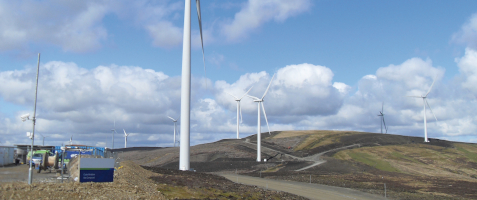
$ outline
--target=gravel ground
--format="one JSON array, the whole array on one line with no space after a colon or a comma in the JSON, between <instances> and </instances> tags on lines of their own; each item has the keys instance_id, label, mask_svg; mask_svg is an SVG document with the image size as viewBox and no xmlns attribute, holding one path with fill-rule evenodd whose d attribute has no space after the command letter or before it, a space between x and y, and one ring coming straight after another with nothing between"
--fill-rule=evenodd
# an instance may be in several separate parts
<instances>
[{"instance_id":1,"label":"gravel ground","mask_svg":"<svg viewBox=\"0 0 477 200\"><path fill-rule=\"evenodd\" d=\"M142 168L131 162L123 162L121 167L115 171L115 175L114 182L106 183L80 183L76 182L62 183L34 183L30 186L25 182L16 182L0 183L0 199L166 199L161 193L157 191L157 184L149 178L158 175Z\"/></svg>"}]
</instances>

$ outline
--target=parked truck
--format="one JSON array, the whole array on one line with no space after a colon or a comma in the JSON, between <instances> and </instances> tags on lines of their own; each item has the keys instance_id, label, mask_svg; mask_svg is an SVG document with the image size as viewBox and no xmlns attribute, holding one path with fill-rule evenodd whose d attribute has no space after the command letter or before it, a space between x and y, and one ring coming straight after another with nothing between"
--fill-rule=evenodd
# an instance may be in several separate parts
<instances>
[{"instance_id":1,"label":"parked truck","mask_svg":"<svg viewBox=\"0 0 477 200\"><path fill-rule=\"evenodd\" d=\"M51 172L52 169L58 169L59 163L59 157L58 153L53 153L49 150L38 150L33 152L32 163L32 164L37 172L38 173L40 173L42 169L43 170L47 170L47 169ZM31 152L29 152L27 156L27 162L29 165L30 160Z\"/></svg>"}]
</instances>

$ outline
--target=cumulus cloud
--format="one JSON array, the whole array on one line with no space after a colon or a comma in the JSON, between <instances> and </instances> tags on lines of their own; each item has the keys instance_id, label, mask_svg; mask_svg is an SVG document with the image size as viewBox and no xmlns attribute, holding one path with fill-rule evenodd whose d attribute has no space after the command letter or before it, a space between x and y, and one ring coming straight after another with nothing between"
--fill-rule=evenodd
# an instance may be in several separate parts
<instances>
[{"instance_id":1,"label":"cumulus cloud","mask_svg":"<svg viewBox=\"0 0 477 200\"><path fill-rule=\"evenodd\" d=\"M235 41L243 38L266 22L273 20L277 22L283 22L288 18L296 15L308 10L312 3L308 0L296 0L292 1L288 0L283 1L277 0L249 0L242 8L239 12L235 14L234 19L229 23L224 24L221 31L229 41Z\"/></svg>"},{"instance_id":2,"label":"cumulus cloud","mask_svg":"<svg viewBox=\"0 0 477 200\"><path fill-rule=\"evenodd\" d=\"M158 23L152 25L148 25L146 28L149 34L153 39L153 44L154 46L165 47L171 47L176 46L180 44L182 44L182 29L179 28L175 26L170 22L166 21L162 21L160 22L156 22Z\"/></svg>"},{"instance_id":3,"label":"cumulus cloud","mask_svg":"<svg viewBox=\"0 0 477 200\"><path fill-rule=\"evenodd\" d=\"M315 115L327 115L336 113L341 106L344 97L343 93L347 93L348 86L343 83L336 83L337 87L334 87L332 81L333 74L330 69L323 66L306 64L290 65L278 70L275 78L272 82L269 90L264 100L264 104L268 118L271 123L286 123L299 122L304 116ZM249 94L261 98L266 90L272 76L263 71L258 73L248 73L241 76L239 80L234 83L230 84L223 81L216 81L216 87L217 91L216 96L217 102L232 111L236 110L236 104L234 98L224 92L230 93L238 97L242 96L249 88L253 87ZM246 97L241 101L242 111L252 116L257 112L257 105L250 98ZM247 123L255 123L252 120Z\"/></svg>"},{"instance_id":4,"label":"cumulus cloud","mask_svg":"<svg viewBox=\"0 0 477 200\"><path fill-rule=\"evenodd\" d=\"M406 135L423 136L423 125L424 115L422 98L411 98L406 96L420 96L426 94L435 79L435 83L427 99L438 121L436 122L430 110L426 112L428 124L429 137L446 138L453 138L457 141L459 137L474 135L476 129L473 123L475 117L473 113L477 111L472 104L476 103L475 97L468 95L469 91L464 88L472 78L463 80L457 77L445 83L442 79L445 69L433 66L430 59L411 58L398 65L391 65L379 68L376 73L364 76L357 84L357 91L345 98L342 106L336 114L321 116L311 116L300 122L313 129L332 129L380 132L380 119L378 115L383 104L386 123L388 127L388 133ZM474 52L468 49L466 56L456 60L461 68L461 76L469 77L475 73L471 70L477 61L472 58Z\"/></svg>"},{"instance_id":5,"label":"cumulus cloud","mask_svg":"<svg viewBox=\"0 0 477 200\"><path fill-rule=\"evenodd\" d=\"M22 1L0 1L0 51L5 51L22 49L26 49L32 45L41 45L46 44L60 46L64 51L83 52L99 48L108 35L107 30L103 27L102 22L105 15L110 11L106 1L89 1L67 2L51 0L43 1L24 0Z\"/></svg>"},{"instance_id":6,"label":"cumulus cloud","mask_svg":"<svg viewBox=\"0 0 477 200\"><path fill-rule=\"evenodd\" d=\"M73 134L95 133L108 133L113 121L116 120L116 124L127 129L139 130L143 133L148 134L157 133L157 129L164 128L164 123L168 122L167 115L177 115L180 99L180 77L170 77L161 72L157 72L153 70L129 66L99 66L90 70L78 67L75 63L67 63L59 61L51 61L40 66L40 76L38 93L37 130L53 134L64 132L69 132ZM33 105L34 87L30 86L35 79L36 69L27 69L21 70L0 72L0 80L4 83L0 89L0 95L5 101L26 106ZM5 124L12 124L6 129L12 131L25 130L18 116L24 113L18 113L14 121L9 120ZM194 83L200 81L194 78Z\"/></svg>"},{"instance_id":7,"label":"cumulus cloud","mask_svg":"<svg viewBox=\"0 0 477 200\"><path fill-rule=\"evenodd\" d=\"M456 43L463 44L464 44L474 49L477 49L477 14L473 14L467 22L463 25L462 24L461 30L460 30L452 35L452 37L451 41Z\"/></svg>"},{"instance_id":8,"label":"cumulus cloud","mask_svg":"<svg viewBox=\"0 0 477 200\"><path fill-rule=\"evenodd\" d=\"M108 33L106 17L111 16L123 21L122 25L142 29L151 39L151 44L156 47L167 48L178 47L182 42L183 23L182 19L184 6L183 2L171 1L149 1L143 0L131 2L116 2L105 0L96 1L88 0L77 2L66 2L54 0L38 1L26 0L18 1L0 1L0 51L6 52L10 51L26 53L33 47L44 47L45 45L58 47L67 52L89 52L101 48L105 42L112 42ZM205 44L215 43L217 35L222 34L226 40L235 41L244 37L265 23L271 21L282 22L288 18L306 11L311 4L309 0L289 1L267 0L249 0L245 5L235 16L233 20L211 19L204 18L203 25L203 36ZM200 35L198 30L192 30L192 45L196 48L200 47ZM211 4L210 8L216 8L215 4ZM215 21L220 22L214 27ZM214 21L213 23L207 23L207 21Z\"/></svg>"},{"instance_id":9,"label":"cumulus cloud","mask_svg":"<svg viewBox=\"0 0 477 200\"><path fill-rule=\"evenodd\" d=\"M430 59L411 58L400 64L386 66L378 69L375 74L366 75L354 86L355 90L343 83L333 81L333 72L328 67L306 63L286 66L278 69L264 102L271 130L331 129L380 132L379 112L384 102L385 119L391 134L422 136L423 122L423 105L421 99L405 97L409 95L420 95L426 93L435 79L435 84L427 99L439 121L435 123L429 109L427 113L429 137L453 138L473 136L477 128L473 123L476 119L475 114L476 92L469 86L473 84L475 73L473 69L477 62L475 50L468 49L465 56L456 60L461 70L459 77L446 82L442 80L444 69L434 66ZM134 66L100 66L90 69L82 68L71 62L51 61L41 65L38 97L37 124L37 132L49 136L46 144L66 142L72 134L76 142L80 144L111 146L111 129L115 120L117 130L125 129L132 133L128 141L131 146L150 146L161 145L172 146L173 123L166 116L180 117L180 77L171 77L161 72ZM206 93L204 79L192 78L193 86L191 110L191 144L198 144L226 138L235 138L236 123L236 101L227 92L239 97L252 87L250 94L261 98L274 74L263 71L243 74L236 82L217 81L213 84L206 80L209 86L213 85L213 97ZM0 71L0 97L7 102L29 108L33 103L34 83L36 70L28 67L22 70ZM31 122L22 122L18 116L30 111L23 109L14 114L13 119L0 115L0 133L3 144L24 144L28 139L17 134L31 130ZM256 133L257 105L250 97L244 97L241 102L243 121L240 128L242 137ZM117 135L116 145L121 146L124 138ZM262 122L262 130L266 131L266 124Z\"/></svg>"},{"instance_id":10,"label":"cumulus cloud","mask_svg":"<svg viewBox=\"0 0 477 200\"><path fill-rule=\"evenodd\" d=\"M458 59L456 59L457 64L461 72L465 77L465 81L461 84L463 85L461 86L470 91L474 94L477 94L477 88L475 87L477 84L477 51L473 49L469 48L467 48L466 47L465 54L462 58Z\"/></svg>"}]
</instances>

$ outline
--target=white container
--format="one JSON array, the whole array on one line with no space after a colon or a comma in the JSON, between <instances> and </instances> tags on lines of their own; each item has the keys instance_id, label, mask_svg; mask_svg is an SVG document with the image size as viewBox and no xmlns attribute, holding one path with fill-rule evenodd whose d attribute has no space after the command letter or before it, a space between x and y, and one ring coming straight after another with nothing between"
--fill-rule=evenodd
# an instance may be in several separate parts
<instances>
[{"instance_id":1,"label":"white container","mask_svg":"<svg viewBox=\"0 0 477 200\"><path fill-rule=\"evenodd\" d=\"M3 166L11 164L14 164L14 147L6 146L0 146L0 165Z\"/></svg>"}]
</instances>

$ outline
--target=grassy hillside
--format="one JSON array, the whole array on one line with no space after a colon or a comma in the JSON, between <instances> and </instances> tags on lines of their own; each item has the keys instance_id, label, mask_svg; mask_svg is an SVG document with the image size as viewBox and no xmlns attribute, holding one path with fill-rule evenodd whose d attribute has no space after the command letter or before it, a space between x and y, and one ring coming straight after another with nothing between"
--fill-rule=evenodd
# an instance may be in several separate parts
<instances>
[{"instance_id":1,"label":"grassy hillside","mask_svg":"<svg viewBox=\"0 0 477 200\"><path fill-rule=\"evenodd\" d=\"M267 147L283 148L290 149L292 154L303 157L314 155L325 152L329 152L320 157L328 162L302 172L280 171L268 174L269 177L307 182L311 178L313 182L344 187L350 187L377 193L383 193L383 184L387 182L388 194L399 199L432 199L477 198L477 144L463 143L432 139L430 143L424 143L422 137L415 137L347 131L284 131L264 138L264 142ZM332 150L341 147L354 145L348 149ZM291 147L289 141L295 141Z\"/></svg>"}]
</instances>

